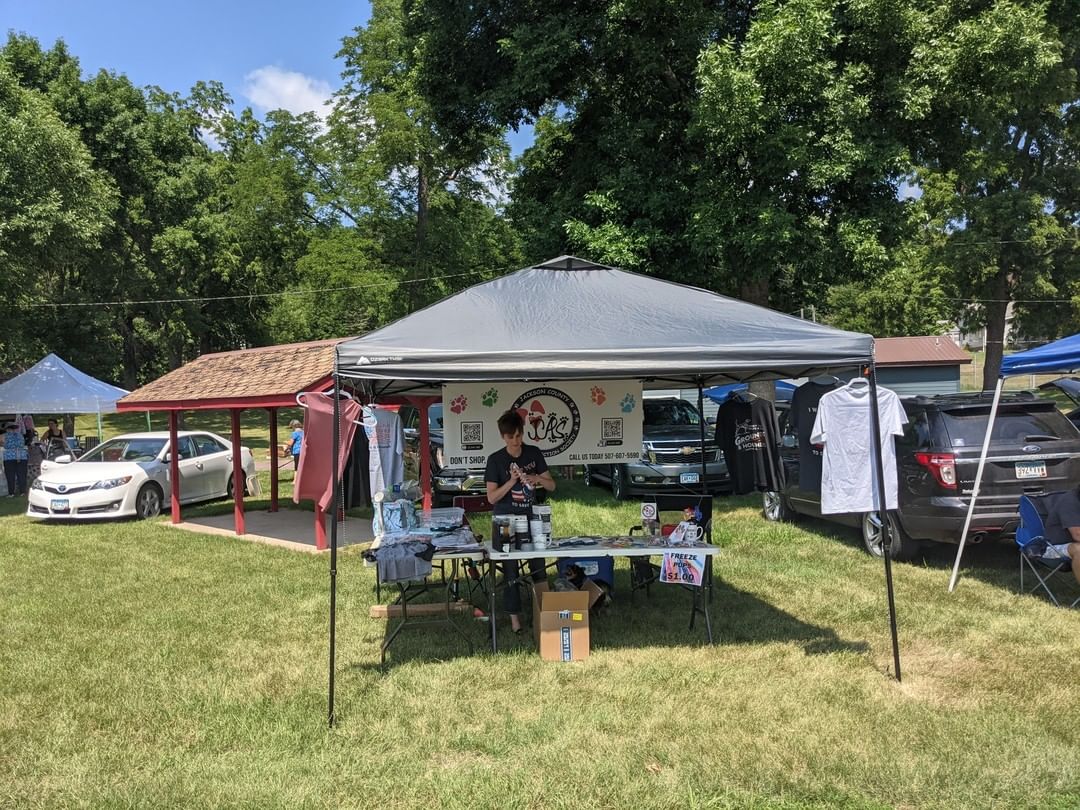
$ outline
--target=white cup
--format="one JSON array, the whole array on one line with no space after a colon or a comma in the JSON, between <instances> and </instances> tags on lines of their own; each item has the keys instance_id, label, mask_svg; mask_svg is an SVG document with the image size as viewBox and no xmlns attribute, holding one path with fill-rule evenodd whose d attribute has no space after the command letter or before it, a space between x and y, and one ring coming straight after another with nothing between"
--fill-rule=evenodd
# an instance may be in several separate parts
<instances>
[{"instance_id":1,"label":"white cup","mask_svg":"<svg viewBox=\"0 0 1080 810\"><path fill-rule=\"evenodd\" d=\"M548 546L548 540L546 536L542 535L540 536L534 536L532 545L533 545L534 550L545 550Z\"/></svg>"},{"instance_id":2,"label":"white cup","mask_svg":"<svg viewBox=\"0 0 1080 810\"><path fill-rule=\"evenodd\" d=\"M695 543L701 540L704 532L702 526L687 522L682 524L685 528L683 535L683 542L690 543Z\"/></svg>"}]
</instances>

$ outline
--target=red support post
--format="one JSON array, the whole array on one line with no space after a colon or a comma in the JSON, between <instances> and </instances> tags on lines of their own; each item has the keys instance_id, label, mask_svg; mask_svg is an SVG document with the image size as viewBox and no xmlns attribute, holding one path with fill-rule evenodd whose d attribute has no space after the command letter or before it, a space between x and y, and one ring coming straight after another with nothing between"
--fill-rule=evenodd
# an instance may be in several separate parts
<instances>
[{"instance_id":1,"label":"red support post","mask_svg":"<svg viewBox=\"0 0 1080 810\"><path fill-rule=\"evenodd\" d=\"M178 442L178 412L171 409L168 413L169 423L169 451L170 457L169 468L171 521L172 525L181 522L179 465Z\"/></svg>"},{"instance_id":2,"label":"red support post","mask_svg":"<svg viewBox=\"0 0 1080 810\"><path fill-rule=\"evenodd\" d=\"M418 398L420 426L420 474L423 499L423 508L429 511L432 507L432 481L430 435L428 414L431 397Z\"/></svg>"},{"instance_id":3,"label":"red support post","mask_svg":"<svg viewBox=\"0 0 1080 810\"><path fill-rule=\"evenodd\" d=\"M321 507L316 502L315 507L315 530L316 546L317 550L324 550L328 547L325 523L325 513Z\"/></svg>"},{"instance_id":4,"label":"red support post","mask_svg":"<svg viewBox=\"0 0 1080 810\"><path fill-rule=\"evenodd\" d=\"M277 512L279 507L278 501L279 497L279 462L277 453L278 449L278 428L277 419L278 411L277 407L270 407L269 411L270 429L270 457L271 461L270 476L270 487L271 491L270 512Z\"/></svg>"},{"instance_id":5,"label":"red support post","mask_svg":"<svg viewBox=\"0 0 1080 810\"><path fill-rule=\"evenodd\" d=\"M244 534L246 529L244 514L244 493L246 486L246 477L243 465L241 442L240 421L240 409L231 409L231 431L233 471L234 515L235 531L238 536Z\"/></svg>"}]
</instances>

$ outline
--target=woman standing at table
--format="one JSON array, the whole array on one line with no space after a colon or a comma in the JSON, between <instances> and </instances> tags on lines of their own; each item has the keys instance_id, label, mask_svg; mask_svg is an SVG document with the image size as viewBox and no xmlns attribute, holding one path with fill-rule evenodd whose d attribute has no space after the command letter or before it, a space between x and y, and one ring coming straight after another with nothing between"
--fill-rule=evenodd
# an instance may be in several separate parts
<instances>
[{"instance_id":1,"label":"woman standing at table","mask_svg":"<svg viewBox=\"0 0 1080 810\"><path fill-rule=\"evenodd\" d=\"M555 490L556 484L549 471L544 457L539 448L523 443L524 420L518 412L510 409L500 417L497 424L505 447L488 456L485 474L488 501L492 506L494 515L529 515L536 491L540 489L550 492ZM503 564L504 582L504 606L510 617L513 632L521 633L521 596L516 584L519 571L518 561L509 561ZM539 581L545 571L543 558L529 559L530 572L534 581Z\"/></svg>"}]
</instances>

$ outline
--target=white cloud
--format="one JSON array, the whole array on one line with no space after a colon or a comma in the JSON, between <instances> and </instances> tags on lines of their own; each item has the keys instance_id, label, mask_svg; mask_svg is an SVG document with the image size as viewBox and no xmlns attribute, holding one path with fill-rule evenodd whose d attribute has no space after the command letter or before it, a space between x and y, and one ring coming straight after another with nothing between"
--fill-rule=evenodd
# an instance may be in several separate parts
<instances>
[{"instance_id":1,"label":"white cloud","mask_svg":"<svg viewBox=\"0 0 1080 810\"><path fill-rule=\"evenodd\" d=\"M306 112L315 112L322 119L328 111L324 104L330 99L332 91L329 83L301 73L267 65L253 70L245 76L244 94L254 106L263 112L279 109L283 109L295 114Z\"/></svg>"}]
</instances>

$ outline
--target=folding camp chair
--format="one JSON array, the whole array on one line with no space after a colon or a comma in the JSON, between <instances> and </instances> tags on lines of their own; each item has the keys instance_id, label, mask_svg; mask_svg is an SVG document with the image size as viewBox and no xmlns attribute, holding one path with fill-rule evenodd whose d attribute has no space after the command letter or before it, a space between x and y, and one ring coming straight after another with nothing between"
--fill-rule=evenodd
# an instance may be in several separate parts
<instances>
[{"instance_id":1,"label":"folding camp chair","mask_svg":"<svg viewBox=\"0 0 1080 810\"><path fill-rule=\"evenodd\" d=\"M478 538L482 539L485 533L482 529L482 523L492 511L493 507L488 501L486 495L458 495L453 498L453 506L464 509L465 518L473 532ZM483 577L475 565L470 561L466 561L463 566L465 570L465 580L468 592L463 596L471 601L476 589L480 591L486 603L487 597L487 592Z\"/></svg>"},{"instance_id":2,"label":"folding camp chair","mask_svg":"<svg viewBox=\"0 0 1080 810\"><path fill-rule=\"evenodd\" d=\"M665 495L647 496L642 499L643 503L652 503L656 505L658 520L664 512L682 513L685 508L696 508L701 514L700 523L705 541L711 544L712 512L712 496L705 496L687 493L686 495ZM630 566L631 601L636 590L645 589L647 596L651 595L651 584L659 580L661 570L659 566L651 562L650 557L631 557ZM644 526L638 525L629 528L629 536L644 532Z\"/></svg>"},{"instance_id":3,"label":"folding camp chair","mask_svg":"<svg viewBox=\"0 0 1080 810\"><path fill-rule=\"evenodd\" d=\"M1015 538L1019 548L1020 564L1020 587L1022 592L1031 593L1041 588L1055 605L1060 606L1061 602L1052 587L1066 575L1069 583L1074 584L1071 572L1072 561L1066 549L1068 544L1053 545L1046 540L1044 523L1054 498L1065 493L1049 493L1041 496L1021 496L1019 508L1020 521ZM1036 584L1027 589L1024 583L1025 567L1036 577ZM1080 603L1080 596L1067 605L1073 608Z\"/></svg>"}]
</instances>

